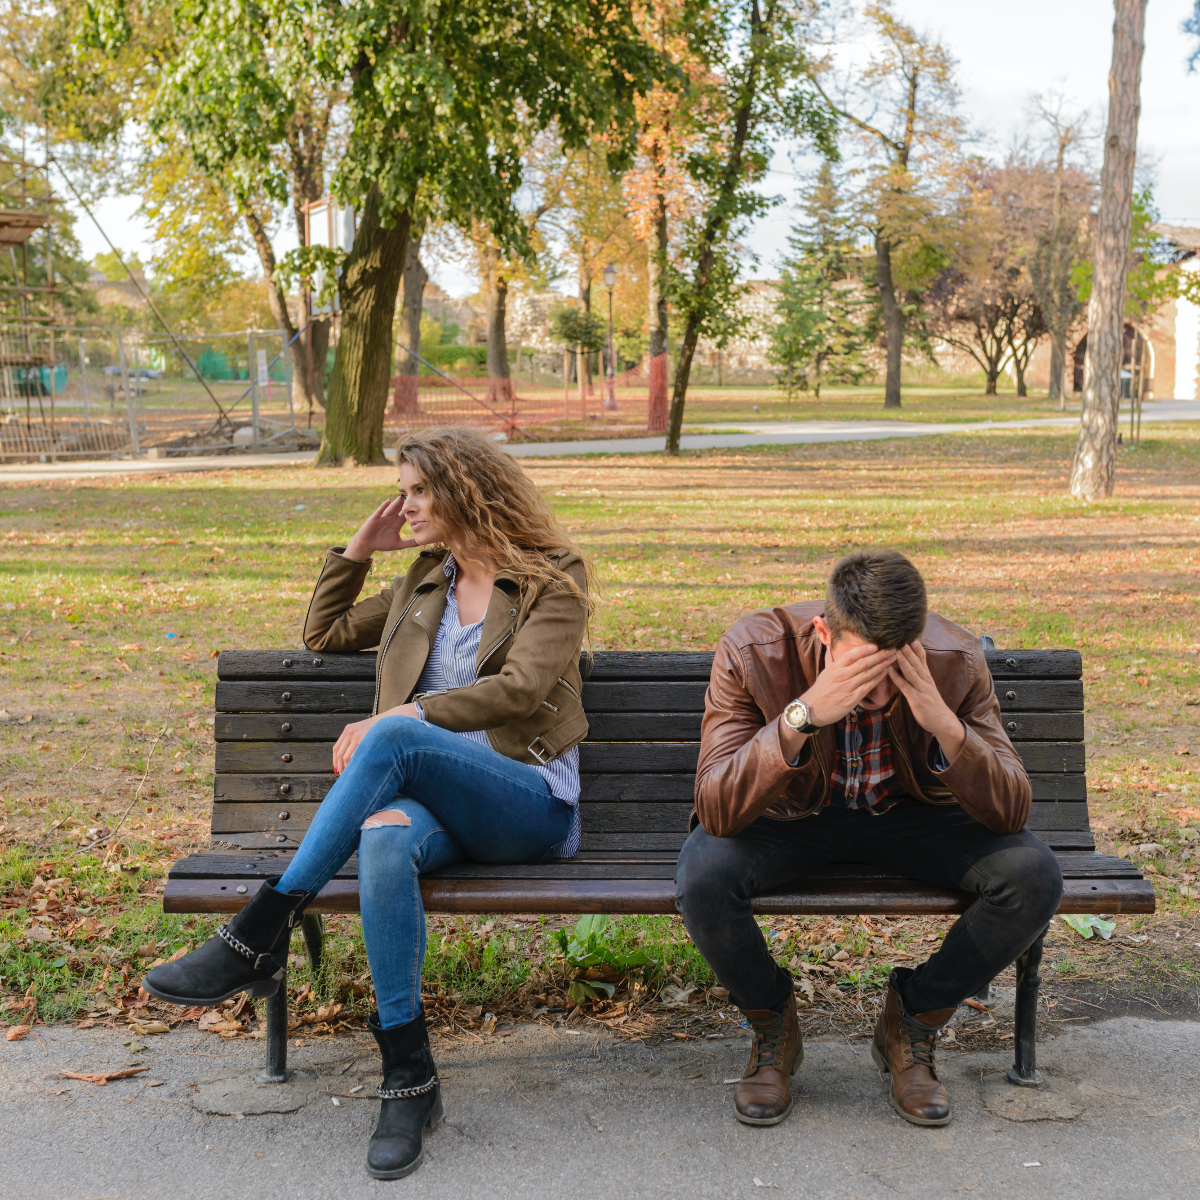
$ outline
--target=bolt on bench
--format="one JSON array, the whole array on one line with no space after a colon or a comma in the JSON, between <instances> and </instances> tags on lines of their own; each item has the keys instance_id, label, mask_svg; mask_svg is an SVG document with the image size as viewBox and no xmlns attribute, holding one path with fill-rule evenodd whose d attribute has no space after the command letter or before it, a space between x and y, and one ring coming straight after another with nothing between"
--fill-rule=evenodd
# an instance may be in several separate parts
<instances>
[{"instance_id":1,"label":"bolt on bench","mask_svg":"<svg viewBox=\"0 0 1200 1200\"><path fill-rule=\"evenodd\" d=\"M580 748L582 843L574 859L533 865L456 864L422 876L421 891L428 912L673 913L675 860L687 836L711 652L599 652L583 674L589 735ZM265 878L281 874L334 780L330 749L346 723L368 716L374 700L376 653L328 654L286 650L222 652L216 691L216 769L210 852L191 855L171 867L163 907L172 913L230 913L241 909ZM1033 782L1033 804L1028 826L1054 850L1066 882L1060 913L1143 913L1155 911L1153 887L1128 861L1095 853L1086 803L1082 662L1076 650L997 650L983 639L1004 722ZM848 862L758 898L756 908L763 914L952 914L966 910L972 897ZM1036 1086L1035 1031L1042 938L1017 963L1015 1062L1007 1077L1016 1084ZM314 971L321 960L321 913L358 911L356 861L351 859L311 905L300 925ZM267 1001L267 1065L261 1080L286 1080L287 980L277 995Z\"/></svg>"}]
</instances>

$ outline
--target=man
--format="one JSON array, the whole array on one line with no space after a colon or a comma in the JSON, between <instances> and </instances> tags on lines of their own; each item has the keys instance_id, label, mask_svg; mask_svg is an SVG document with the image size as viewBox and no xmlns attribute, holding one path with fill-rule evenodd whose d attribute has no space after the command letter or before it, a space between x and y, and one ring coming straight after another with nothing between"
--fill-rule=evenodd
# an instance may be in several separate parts
<instances>
[{"instance_id":1,"label":"man","mask_svg":"<svg viewBox=\"0 0 1200 1200\"><path fill-rule=\"evenodd\" d=\"M693 940L744 1015L754 1034L749 1064L733 1095L736 1117L747 1124L769 1125L784 1120L792 1105L790 1079L803 1057L791 976L771 956L752 915L752 898L838 860L865 863L911 878L976 894L976 900L925 964L893 969L871 1049L897 1113L917 1125L949 1123L951 1103L933 1065L936 1034L965 997L973 995L1024 952L1045 928L1061 897L1061 872L1046 845L1025 829L1032 786L1005 733L981 645L967 630L927 610L925 585L915 566L895 551L853 553L834 566L823 601L762 610L737 621L718 645L706 698L691 831L677 867L677 905Z\"/></svg>"}]
</instances>

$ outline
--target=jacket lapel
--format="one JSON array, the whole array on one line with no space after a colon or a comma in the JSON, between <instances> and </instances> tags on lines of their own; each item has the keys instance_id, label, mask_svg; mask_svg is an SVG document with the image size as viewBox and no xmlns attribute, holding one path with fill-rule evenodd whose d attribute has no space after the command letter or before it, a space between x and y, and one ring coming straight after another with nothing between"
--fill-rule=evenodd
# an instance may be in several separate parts
<instances>
[{"instance_id":1,"label":"jacket lapel","mask_svg":"<svg viewBox=\"0 0 1200 1200\"><path fill-rule=\"evenodd\" d=\"M492 595L485 614L476 661L477 674L486 662L494 656L515 629L520 614L519 583L515 576L507 572L499 572L495 579ZM501 654L500 663L504 660Z\"/></svg>"},{"instance_id":2,"label":"jacket lapel","mask_svg":"<svg viewBox=\"0 0 1200 1200\"><path fill-rule=\"evenodd\" d=\"M396 604L396 621L384 635L376 674L382 683L385 658L387 666L387 697L395 703L403 703L410 697L431 654L445 606L450 580L443 574L440 559L422 581L416 584L409 599Z\"/></svg>"}]
</instances>

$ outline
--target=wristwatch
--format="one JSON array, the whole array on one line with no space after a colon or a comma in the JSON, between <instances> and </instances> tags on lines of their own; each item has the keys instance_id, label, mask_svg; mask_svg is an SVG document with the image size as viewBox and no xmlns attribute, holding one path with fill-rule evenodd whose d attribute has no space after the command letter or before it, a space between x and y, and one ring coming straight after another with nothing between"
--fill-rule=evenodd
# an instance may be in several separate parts
<instances>
[{"instance_id":1,"label":"wristwatch","mask_svg":"<svg viewBox=\"0 0 1200 1200\"><path fill-rule=\"evenodd\" d=\"M810 734L816 731L821 727L812 722L810 709L804 701L797 699L789 703L782 712L783 720L794 731L805 734Z\"/></svg>"}]
</instances>

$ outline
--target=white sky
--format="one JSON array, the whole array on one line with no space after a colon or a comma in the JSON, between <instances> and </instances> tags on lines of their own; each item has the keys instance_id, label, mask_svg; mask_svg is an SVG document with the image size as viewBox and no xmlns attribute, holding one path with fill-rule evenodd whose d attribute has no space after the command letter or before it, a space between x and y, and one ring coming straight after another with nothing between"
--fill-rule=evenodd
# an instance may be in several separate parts
<instances>
[{"instance_id":1,"label":"white sky","mask_svg":"<svg viewBox=\"0 0 1200 1200\"><path fill-rule=\"evenodd\" d=\"M1096 130L1102 129L1107 111L1107 75L1111 58L1112 6L1102 0L1005 0L1004 5L967 5L947 0L896 0L897 14L917 27L940 36L958 60L963 110L973 128L989 131L993 151L1000 153L1026 124L1028 103L1035 92L1056 88L1078 106L1090 108ZM1156 196L1164 222L1200 225L1200 71L1189 75L1185 63L1192 43L1179 29L1192 8L1192 0L1150 0L1147 7L1146 50L1142 73L1140 151L1157 162ZM136 216L136 198L114 198L95 205L96 214L120 249L136 251L145 261L151 254L146 227ZM773 276L785 247L788 223L778 209L752 232L748 246L761 257L755 275ZM453 263L433 264L433 279L454 296L470 295L478 286L473 278ZM87 257L108 248L82 212L76 228ZM788 174L772 175L770 188L787 200L798 182ZM286 229L278 239L280 253L295 243ZM792 167L783 153L775 164L785 172Z\"/></svg>"}]
</instances>

